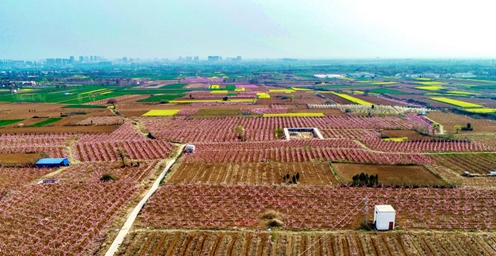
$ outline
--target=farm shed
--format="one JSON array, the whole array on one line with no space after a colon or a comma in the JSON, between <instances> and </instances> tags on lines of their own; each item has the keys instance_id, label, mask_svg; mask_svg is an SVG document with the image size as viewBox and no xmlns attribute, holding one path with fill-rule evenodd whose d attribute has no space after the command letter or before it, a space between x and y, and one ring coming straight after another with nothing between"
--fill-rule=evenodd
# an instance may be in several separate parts
<instances>
[{"instance_id":1,"label":"farm shed","mask_svg":"<svg viewBox=\"0 0 496 256\"><path fill-rule=\"evenodd\" d=\"M52 167L69 166L69 162L67 158L42 158L37 161L36 164L37 167Z\"/></svg>"},{"instance_id":2,"label":"farm shed","mask_svg":"<svg viewBox=\"0 0 496 256\"><path fill-rule=\"evenodd\" d=\"M194 153L196 148L195 145L190 144L186 146L186 153Z\"/></svg>"},{"instance_id":3,"label":"farm shed","mask_svg":"<svg viewBox=\"0 0 496 256\"><path fill-rule=\"evenodd\" d=\"M374 211L374 220L375 226L377 230L393 230L395 225L395 212L394 208L390 205L376 205Z\"/></svg>"}]
</instances>

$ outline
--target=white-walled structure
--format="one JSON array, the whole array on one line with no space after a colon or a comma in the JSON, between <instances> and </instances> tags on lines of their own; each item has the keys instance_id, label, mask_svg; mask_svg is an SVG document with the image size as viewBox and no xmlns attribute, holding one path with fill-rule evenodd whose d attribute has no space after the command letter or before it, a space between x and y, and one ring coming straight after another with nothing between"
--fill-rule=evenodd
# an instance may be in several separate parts
<instances>
[{"instance_id":1,"label":"white-walled structure","mask_svg":"<svg viewBox=\"0 0 496 256\"><path fill-rule=\"evenodd\" d=\"M195 145L189 144L190 145L186 145L186 153L194 153L196 148Z\"/></svg>"},{"instance_id":2,"label":"white-walled structure","mask_svg":"<svg viewBox=\"0 0 496 256\"><path fill-rule=\"evenodd\" d=\"M374 223L377 230L393 230L395 225L395 212L394 208L390 205L376 205L374 209Z\"/></svg>"}]
</instances>

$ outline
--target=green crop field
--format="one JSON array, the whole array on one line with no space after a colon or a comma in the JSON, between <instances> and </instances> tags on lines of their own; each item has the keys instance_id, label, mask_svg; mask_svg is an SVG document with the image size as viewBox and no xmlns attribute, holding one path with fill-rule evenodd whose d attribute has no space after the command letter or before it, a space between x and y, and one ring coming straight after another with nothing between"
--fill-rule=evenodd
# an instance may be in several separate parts
<instances>
[{"instance_id":1,"label":"green crop field","mask_svg":"<svg viewBox=\"0 0 496 256\"><path fill-rule=\"evenodd\" d=\"M15 123L25 120L23 119L12 119L8 120L0 120L0 127L9 125Z\"/></svg>"},{"instance_id":2,"label":"green crop field","mask_svg":"<svg viewBox=\"0 0 496 256\"><path fill-rule=\"evenodd\" d=\"M161 95L154 95L144 99L139 100L136 102L159 102L165 100L169 101L174 99L179 98L184 96L184 94L165 94Z\"/></svg>"},{"instance_id":3,"label":"green crop field","mask_svg":"<svg viewBox=\"0 0 496 256\"><path fill-rule=\"evenodd\" d=\"M404 94L409 94L406 92L400 91L392 89L384 88L378 88L376 89L372 89L369 91L373 93L388 94L399 94L397 95Z\"/></svg>"},{"instance_id":4,"label":"green crop field","mask_svg":"<svg viewBox=\"0 0 496 256\"><path fill-rule=\"evenodd\" d=\"M32 125L29 126L31 127L40 127L59 121L63 119L64 118L49 118L45 120L34 124Z\"/></svg>"},{"instance_id":5,"label":"green crop field","mask_svg":"<svg viewBox=\"0 0 496 256\"><path fill-rule=\"evenodd\" d=\"M7 102L12 103L19 102L42 103L55 103L73 105L79 105L90 102L128 95L155 95L160 94L177 95L174 97L180 97L184 93L194 90L202 90L200 89L187 89L181 88L187 84L174 84L172 85L168 85L161 88L155 89L124 88L118 87L95 85L91 85L77 86L65 88L58 88L52 87L35 89L27 91L23 91L13 94L9 92L4 92L0 93L0 102Z\"/></svg>"},{"instance_id":6,"label":"green crop field","mask_svg":"<svg viewBox=\"0 0 496 256\"><path fill-rule=\"evenodd\" d=\"M236 88L236 86L234 85L226 85L226 90L230 91L234 91Z\"/></svg>"}]
</instances>

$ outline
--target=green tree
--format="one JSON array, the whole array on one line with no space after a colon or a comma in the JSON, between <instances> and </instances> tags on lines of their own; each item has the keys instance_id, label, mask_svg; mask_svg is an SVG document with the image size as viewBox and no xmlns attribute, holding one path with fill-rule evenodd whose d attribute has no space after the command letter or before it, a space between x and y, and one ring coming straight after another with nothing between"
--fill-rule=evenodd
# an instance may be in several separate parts
<instances>
[{"instance_id":1,"label":"green tree","mask_svg":"<svg viewBox=\"0 0 496 256\"><path fill-rule=\"evenodd\" d=\"M457 135L458 133L458 132L462 130L462 129L461 125L456 125L454 126L456 133Z\"/></svg>"},{"instance_id":2,"label":"green tree","mask_svg":"<svg viewBox=\"0 0 496 256\"><path fill-rule=\"evenodd\" d=\"M467 123L467 127L466 125L467 130L472 131L473 129L473 127L471 123Z\"/></svg>"},{"instance_id":3,"label":"green tree","mask_svg":"<svg viewBox=\"0 0 496 256\"><path fill-rule=\"evenodd\" d=\"M239 139L243 141L246 141L246 136L244 127L240 125L237 125L234 129L236 134L238 138Z\"/></svg>"}]
</instances>

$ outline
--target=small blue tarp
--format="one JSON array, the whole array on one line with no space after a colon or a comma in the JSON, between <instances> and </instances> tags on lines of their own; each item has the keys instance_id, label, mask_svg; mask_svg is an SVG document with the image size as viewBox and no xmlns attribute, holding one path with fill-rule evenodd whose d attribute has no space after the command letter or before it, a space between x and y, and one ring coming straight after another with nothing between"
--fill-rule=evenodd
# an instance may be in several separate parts
<instances>
[{"instance_id":1,"label":"small blue tarp","mask_svg":"<svg viewBox=\"0 0 496 256\"><path fill-rule=\"evenodd\" d=\"M36 162L36 166L39 167L52 167L69 166L69 162L67 158L42 158Z\"/></svg>"}]
</instances>

